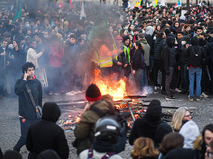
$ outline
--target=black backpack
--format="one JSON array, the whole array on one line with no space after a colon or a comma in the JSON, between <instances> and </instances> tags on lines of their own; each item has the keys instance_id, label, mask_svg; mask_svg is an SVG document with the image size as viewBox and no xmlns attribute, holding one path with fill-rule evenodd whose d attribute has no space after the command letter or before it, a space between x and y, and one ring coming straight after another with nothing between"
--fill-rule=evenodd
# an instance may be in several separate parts
<instances>
[{"instance_id":1,"label":"black backpack","mask_svg":"<svg viewBox=\"0 0 213 159\"><path fill-rule=\"evenodd\" d=\"M119 123L121 127L120 132L120 136L117 143L114 146L114 151L112 152L118 153L123 152L121 151L125 150L125 147L127 135L127 131L128 125L127 127L127 122L126 118L130 116L130 113L129 112L121 113L117 113L111 114L113 113L104 112L98 108L96 107L90 107L89 111L90 110L91 110L95 112L102 117L110 116L110 117L114 119ZM111 107L112 107L111 103L108 102L110 108ZM106 115L109 114L111 115Z\"/></svg>"},{"instance_id":2,"label":"black backpack","mask_svg":"<svg viewBox=\"0 0 213 159\"><path fill-rule=\"evenodd\" d=\"M195 65L201 63L203 64L204 60L202 57L202 51L200 46L196 46L199 48L195 48L195 46L192 46L191 56L193 57L193 62Z\"/></svg>"}]
</instances>

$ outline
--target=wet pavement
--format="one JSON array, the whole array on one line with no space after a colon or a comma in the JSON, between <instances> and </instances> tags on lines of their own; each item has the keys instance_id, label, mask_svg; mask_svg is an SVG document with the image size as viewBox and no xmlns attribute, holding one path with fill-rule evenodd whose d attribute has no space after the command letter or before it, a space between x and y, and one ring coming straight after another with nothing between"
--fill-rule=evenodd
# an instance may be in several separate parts
<instances>
[{"instance_id":1,"label":"wet pavement","mask_svg":"<svg viewBox=\"0 0 213 159\"><path fill-rule=\"evenodd\" d=\"M188 101L187 95L180 94L176 93L175 95L176 99L173 101L166 101L165 96L160 93L160 91L158 91L143 99L148 100L157 99L161 101L161 106L169 106L172 108L163 108L163 112L173 112L176 110L171 107L180 107L185 106L189 107L190 111L191 111L193 116L193 120L197 123L201 131L206 124L212 123L213 117L213 99L211 95L209 98L202 99L201 101L194 101L192 102ZM7 150L12 149L18 140L20 136L20 124L18 118L18 97L12 98L4 98L0 99L0 120L1 124L0 131L0 146L3 152ZM43 102L52 101L67 101L72 100L85 99L84 94L83 93L72 96L61 95L57 96L46 96L43 98ZM71 144L74 139L73 130L66 130L65 133L69 144L70 150L70 159L77 159L76 150ZM130 155L132 148L127 142L125 151L124 151L119 154L126 159L130 158ZM60 119L66 119L68 115L72 113L70 110L66 109L66 106L61 107L62 111L62 115ZM27 158L28 152L24 146L21 150L21 154L22 154L24 159ZM81 111L83 107L81 107L73 109L76 111Z\"/></svg>"}]
</instances>

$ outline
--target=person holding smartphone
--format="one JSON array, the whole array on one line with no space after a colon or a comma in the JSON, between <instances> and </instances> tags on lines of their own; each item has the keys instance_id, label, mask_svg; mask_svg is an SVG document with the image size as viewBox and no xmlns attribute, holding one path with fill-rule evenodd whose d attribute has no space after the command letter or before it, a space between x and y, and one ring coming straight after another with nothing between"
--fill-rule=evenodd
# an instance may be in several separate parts
<instances>
[{"instance_id":1,"label":"person holding smartphone","mask_svg":"<svg viewBox=\"0 0 213 159\"><path fill-rule=\"evenodd\" d=\"M26 138L28 130L31 124L39 120L36 115L36 111L29 94L28 92L27 85L28 85L32 95L36 104L36 105L41 106L42 104L42 87L40 81L36 78L34 74L35 72L35 66L33 63L27 62L22 67L23 76L19 79L17 80L15 85L14 87L15 92L18 96L19 104L19 116L21 131L21 136L17 143L16 144L13 149L14 150L19 152L22 146L26 144Z\"/></svg>"}]
</instances>

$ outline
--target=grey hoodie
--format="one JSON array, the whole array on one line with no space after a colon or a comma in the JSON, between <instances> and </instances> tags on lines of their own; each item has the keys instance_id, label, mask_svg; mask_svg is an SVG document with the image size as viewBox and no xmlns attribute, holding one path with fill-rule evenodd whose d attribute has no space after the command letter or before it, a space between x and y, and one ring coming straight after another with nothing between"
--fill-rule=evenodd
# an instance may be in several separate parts
<instances>
[{"instance_id":1,"label":"grey hoodie","mask_svg":"<svg viewBox=\"0 0 213 159\"><path fill-rule=\"evenodd\" d=\"M150 53L150 47L146 39L140 39L139 41L143 47L144 49L144 59L147 67L148 66L150 65L149 61Z\"/></svg>"}]
</instances>

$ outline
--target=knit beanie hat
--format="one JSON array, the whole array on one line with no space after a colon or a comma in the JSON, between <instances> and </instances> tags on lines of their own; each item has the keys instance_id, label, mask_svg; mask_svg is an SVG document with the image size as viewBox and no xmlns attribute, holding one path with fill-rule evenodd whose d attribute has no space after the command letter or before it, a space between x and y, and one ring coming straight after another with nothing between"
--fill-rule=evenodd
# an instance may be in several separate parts
<instances>
[{"instance_id":1,"label":"knit beanie hat","mask_svg":"<svg viewBox=\"0 0 213 159\"><path fill-rule=\"evenodd\" d=\"M89 101L96 101L101 99L102 98L101 93L99 89L95 84L92 84L87 88L86 93L86 99Z\"/></svg>"}]
</instances>

